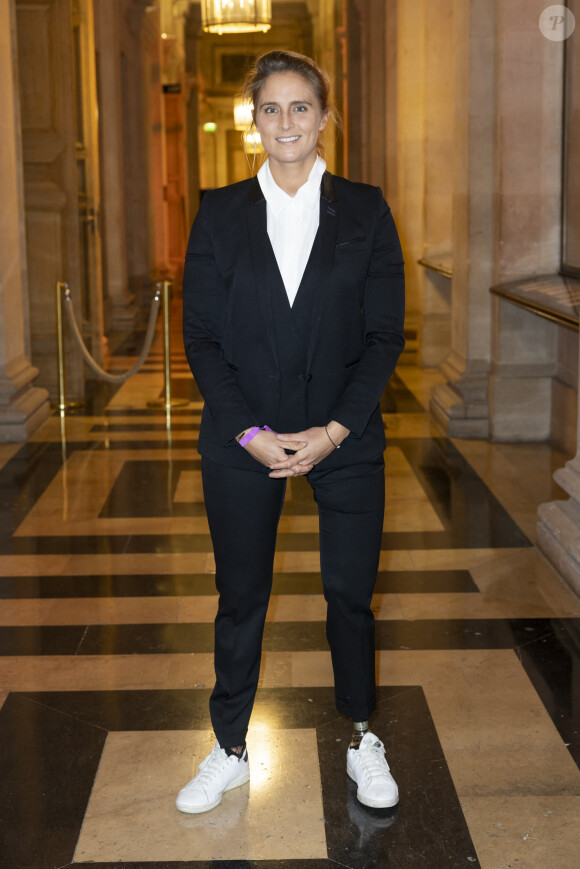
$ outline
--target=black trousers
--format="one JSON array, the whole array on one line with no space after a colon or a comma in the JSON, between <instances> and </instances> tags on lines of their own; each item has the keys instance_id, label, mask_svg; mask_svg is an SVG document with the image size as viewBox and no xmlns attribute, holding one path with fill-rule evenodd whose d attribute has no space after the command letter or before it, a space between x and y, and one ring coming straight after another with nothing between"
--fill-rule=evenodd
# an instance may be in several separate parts
<instances>
[{"instance_id":1,"label":"black trousers","mask_svg":"<svg viewBox=\"0 0 580 869\"><path fill-rule=\"evenodd\" d=\"M216 683L210 699L210 711L213 728L220 745L231 747L241 744L245 740L258 682L264 625L271 589L277 527L284 500L286 481L269 478L263 471L248 471L224 466L202 457L202 476L205 502L216 563L216 583L219 594L219 605L215 623L215 663ZM384 462L381 454L375 461L327 471L313 470L306 476L313 490L319 513L321 575L327 607L326 633L331 652L335 683L336 708L355 720L367 720L376 707L374 621L370 607L379 563L384 511Z\"/></svg>"}]
</instances>

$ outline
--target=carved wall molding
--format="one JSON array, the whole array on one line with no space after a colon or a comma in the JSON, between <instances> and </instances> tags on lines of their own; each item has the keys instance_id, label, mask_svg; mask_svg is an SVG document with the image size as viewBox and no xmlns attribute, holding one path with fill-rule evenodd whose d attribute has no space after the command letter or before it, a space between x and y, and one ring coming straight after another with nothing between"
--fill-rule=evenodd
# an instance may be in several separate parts
<instances>
[{"instance_id":1,"label":"carved wall molding","mask_svg":"<svg viewBox=\"0 0 580 869\"><path fill-rule=\"evenodd\" d=\"M27 212L32 211L63 211L67 204L67 198L65 193L56 183L48 181L42 182L28 182L24 184L26 208Z\"/></svg>"}]
</instances>

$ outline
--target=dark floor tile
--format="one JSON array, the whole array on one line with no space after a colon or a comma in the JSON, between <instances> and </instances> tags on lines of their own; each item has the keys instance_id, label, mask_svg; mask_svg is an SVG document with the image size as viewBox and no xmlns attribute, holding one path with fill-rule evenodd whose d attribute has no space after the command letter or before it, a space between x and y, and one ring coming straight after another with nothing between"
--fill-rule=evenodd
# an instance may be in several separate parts
<instances>
[{"instance_id":1,"label":"dark floor tile","mask_svg":"<svg viewBox=\"0 0 580 869\"><path fill-rule=\"evenodd\" d=\"M189 378L171 378L171 392L173 398L181 399L185 399L189 401L202 401L202 396L197 385L191 375Z\"/></svg>"},{"instance_id":2,"label":"dark floor tile","mask_svg":"<svg viewBox=\"0 0 580 869\"><path fill-rule=\"evenodd\" d=\"M400 791L400 802L396 808L384 810L370 809L357 802L356 784L344 775L343 764L337 763L337 740L341 740L340 753L344 751L344 722L336 718L317 730L318 746L322 775L324 815L328 831L327 844L329 858L350 869L419 869L441 869L447 867L454 869L479 865L471 839L422 688L405 689L380 703L371 725L373 732L384 742L387 758Z\"/></svg>"},{"instance_id":3,"label":"dark floor tile","mask_svg":"<svg viewBox=\"0 0 580 869\"><path fill-rule=\"evenodd\" d=\"M141 417L145 415L153 419L158 418L167 418L167 413L165 409L154 409L149 407L145 409L126 408L128 409L106 409L105 415L114 419L116 417ZM201 411L197 408L185 407L176 407L170 409L169 414L171 420L173 417L182 418L198 417Z\"/></svg>"},{"instance_id":4,"label":"dark floor tile","mask_svg":"<svg viewBox=\"0 0 580 869\"><path fill-rule=\"evenodd\" d=\"M174 504L175 491L181 474L192 469L191 463L186 461L132 461L124 463L99 514L99 518L140 517L165 517L175 515L183 508L189 505Z\"/></svg>"},{"instance_id":5,"label":"dark floor tile","mask_svg":"<svg viewBox=\"0 0 580 869\"><path fill-rule=\"evenodd\" d=\"M199 574L117 575L22 577L0 577L0 599L52 598L192 596L217 594L214 574ZM375 593L477 593L478 589L468 571L390 571L378 572ZM273 594L322 594L322 585L320 573L275 573L273 581Z\"/></svg>"},{"instance_id":6,"label":"dark floor tile","mask_svg":"<svg viewBox=\"0 0 580 869\"><path fill-rule=\"evenodd\" d=\"M400 594L411 593L479 593L479 590L468 570L436 570L432 571L387 571L378 573L375 593L396 593Z\"/></svg>"},{"instance_id":7,"label":"dark floor tile","mask_svg":"<svg viewBox=\"0 0 580 869\"><path fill-rule=\"evenodd\" d=\"M53 626L49 627L39 626L0 627L0 656L76 655L85 631L85 626Z\"/></svg>"},{"instance_id":8,"label":"dark floor tile","mask_svg":"<svg viewBox=\"0 0 580 869\"><path fill-rule=\"evenodd\" d=\"M532 544L474 470L450 441L445 438L411 438L389 441L401 449L445 527L445 532L403 535L408 539L408 548L477 548L526 547ZM384 545L388 546L390 540L396 541L401 535L384 535ZM388 492L388 466L387 462L387 488Z\"/></svg>"},{"instance_id":9,"label":"dark floor tile","mask_svg":"<svg viewBox=\"0 0 580 869\"><path fill-rule=\"evenodd\" d=\"M0 711L0 839L0 865L9 869L52 869L71 862L107 732L94 725L62 713L21 695L11 693Z\"/></svg>"},{"instance_id":10,"label":"dark floor tile","mask_svg":"<svg viewBox=\"0 0 580 869\"><path fill-rule=\"evenodd\" d=\"M141 624L70 626L0 627L0 655L65 654L100 655L131 654L159 654L209 652L213 650L213 624L168 623L164 624ZM376 648L380 650L415 649L514 649L551 635L562 626L575 631L580 620L513 619L442 620L381 620L376 622ZM324 622L268 622L265 627L263 645L264 651L323 651L328 649Z\"/></svg>"},{"instance_id":11,"label":"dark floor tile","mask_svg":"<svg viewBox=\"0 0 580 869\"><path fill-rule=\"evenodd\" d=\"M527 674L575 761L580 767L580 620L553 620L554 631L519 647L517 652Z\"/></svg>"},{"instance_id":12,"label":"dark floor tile","mask_svg":"<svg viewBox=\"0 0 580 869\"><path fill-rule=\"evenodd\" d=\"M149 423L125 423L121 424L109 423L102 423L94 424L89 431L94 432L104 432L125 433L149 431L149 432L156 431L162 432L167 430L167 424L161 422L157 423L153 421ZM175 422L171 424L171 431L185 431L198 432L200 427L199 422L187 422L179 423Z\"/></svg>"},{"instance_id":13,"label":"dark floor tile","mask_svg":"<svg viewBox=\"0 0 580 869\"><path fill-rule=\"evenodd\" d=\"M101 415L105 412L105 408L123 384L119 383L112 383L101 380L86 380L85 385L83 406L75 413L70 414L67 411L67 415ZM122 371L111 365L111 373L122 373Z\"/></svg>"},{"instance_id":14,"label":"dark floor tile","mask_svg":"<svg viewBox=\"0 0 580 869\"><path fill-rule=\"evenodd\" d=\"M401 379L396 372L392 376L382 396L380 404L383 413L426 413L425 409L410 391Z\"/></svg>"}]
</instances>

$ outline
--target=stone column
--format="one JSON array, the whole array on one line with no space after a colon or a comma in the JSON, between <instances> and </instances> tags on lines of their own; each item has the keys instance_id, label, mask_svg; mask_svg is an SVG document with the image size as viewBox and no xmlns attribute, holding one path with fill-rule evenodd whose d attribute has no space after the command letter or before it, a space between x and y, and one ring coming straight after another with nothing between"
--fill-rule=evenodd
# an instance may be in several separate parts
<instances>
[{"instance_id":1,"label":"stone column","mask_svg":"<svg viewBox=\"0 0 580 869\"><path fill-rule=\"evenodd\" d=\"M24 441L49 414L48 392L33 385L39 370L32 366L28 358L30 339L29 335L24 210L23 197L22 154L18 81L16 71L15 9L13 0L0 4L0 80L3 84L0 90L0 188L2 192L2 208L0 212L0 441Z\"/></svg>"},{"instance_id":2,"label":"stone column","mask_svg":"<svg viewBox=\"0 0 580 869\"><path fill-rule=\"evenodd\" d=\"M554 479L570 497L567 501L554 501L540 505L538 510L537 545L559 573L575 592L580 596L580 437L579 435L576 456L554 474ZM578 432L580 432L580 409L579 407L578 422Z\"/></svg>"},{"instance_id":3,"label":"stone column","mask_svg":"<svg viewBox=\"0 0 580 869\"><path fill-rule=\"evenodd\" d=\"M125 209L126 181L124 159L123 79L121 65L120 31L124 4L119 4L117 0L99 0L95 5L95 38L98 61L100 143L102 206L102 235L105 254L104 283L110 309L112 329L125 330L131 329L135 322L136 310L133 296L128 286Z\"/></svg>"},{"instance_id":4,"label":"stone column","mask_svg":"<svg viewBox=\"0 0 580 869\"><path fill-rule=\"evenodd\" d=\"M546 4L541 0L501 0L496 4L497 62L496 232L495 268L492 283L496 285L536 275L556 274L560 267L561 226L563 42L547 40L541 33L538 24L539 16ZM490 437L496 441L543 440L550 438L551 420L552 380L557 374L559 328L553 323L517 308L508 302L495 298L492 307L492 362L489 383Z\"/></svg>"},{"instance_id":5,"label":"stone column","mask_svg":"<svg viewBox=\"0 0 580 869\"><path fill-rule=\"evenodd\" d=\"M491 306L489 288L492 284L494 188L494 87L495 65L495 5L487 0L455 0L453 8L453 33L450 43L454 49L454 120L455 136L452 245L453 271L451 295L451 352L441 367L448 382L434 388L430 406L432 413L449 436L486 438L488 434L488 380L491 338Z\"/></svg>"}]
</instances>

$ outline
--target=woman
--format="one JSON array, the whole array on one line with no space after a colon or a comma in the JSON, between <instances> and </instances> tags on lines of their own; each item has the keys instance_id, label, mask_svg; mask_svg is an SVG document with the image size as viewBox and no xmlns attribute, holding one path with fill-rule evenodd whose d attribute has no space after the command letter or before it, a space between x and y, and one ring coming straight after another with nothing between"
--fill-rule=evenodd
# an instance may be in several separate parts
<instances>
[{"instance_id":1,"label":"woman","mask_svg":"<svg viewBox=\"0 0 580 869\"><path fill-rule=\"evenodd\" d=\"M368 720L375 708L374 623L370 607L379 561L384 509L384 432L379 401L403 347L404 287L403 259L394 222L380 189L329 175L321 155L320 135L330 115L328 78L310 58L290 52L272 51L259 58L245 86L253 107L253 118L268 157L256 178L206 193L191 231L184 275L184 342L189 365L205 401L199 437L204 495L215 557L219 608L215 623L215 686L209 704L217 745L200 765L200 772L178 795L177 808L192 813L207 811L220 803L223 792L249 781L246 735L258 680L263 629L270 594L277 527L288 477L307 476L319 509L322 584L327 605L327 635L332 655L337 710L355 721L347 757L347 774L358 783L357 798L368 807L395 806L399 794L385 758L383 745L368 729Z\"/></svg>"}]
</instances>

